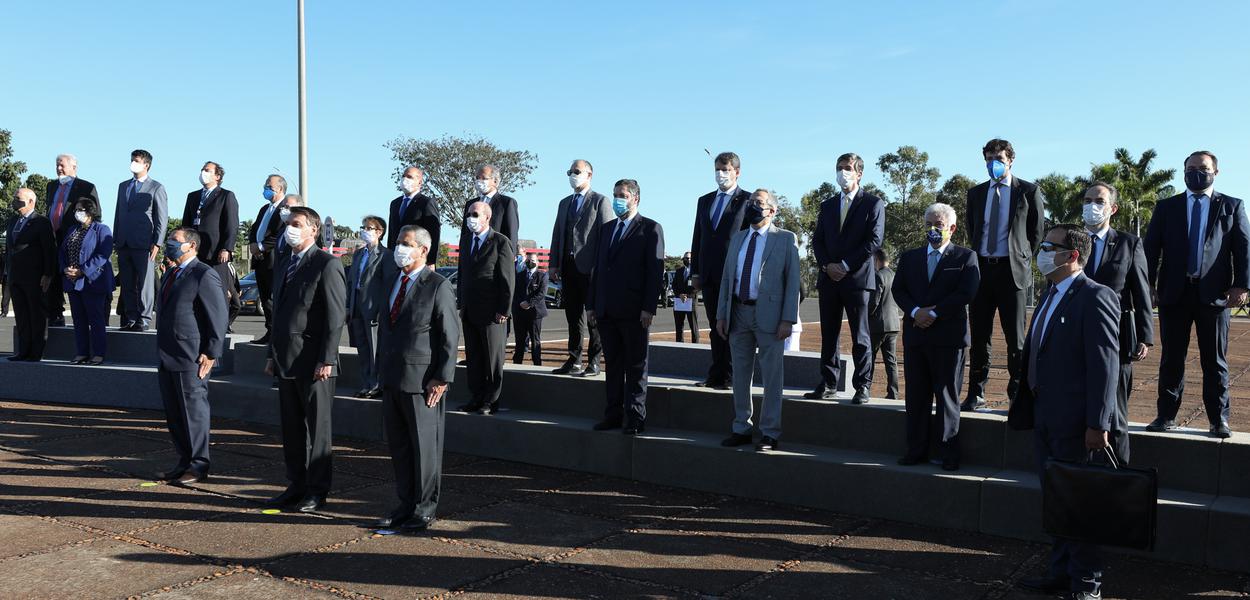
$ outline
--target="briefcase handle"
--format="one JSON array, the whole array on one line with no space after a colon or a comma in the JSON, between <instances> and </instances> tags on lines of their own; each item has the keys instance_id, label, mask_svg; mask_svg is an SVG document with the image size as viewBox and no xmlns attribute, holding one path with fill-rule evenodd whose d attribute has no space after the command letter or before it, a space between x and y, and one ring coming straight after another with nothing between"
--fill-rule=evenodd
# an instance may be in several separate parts
<instances>
[{"instance_id":1,"label":"briefcase handle","mask_svg":"<svg viewBox=\"0 0 1250 600\"><path fill-rule=\"evenodd\" d=\"M1111 446L1103 446L1103 451L1108 459L1110 466L1114 469L1119 469L1120 467L1119 463ZM1090 450L1088 454L1086 464L1091 464L1095 455L1098 451L1094 450Z\"/></svg>"}]
</instances>

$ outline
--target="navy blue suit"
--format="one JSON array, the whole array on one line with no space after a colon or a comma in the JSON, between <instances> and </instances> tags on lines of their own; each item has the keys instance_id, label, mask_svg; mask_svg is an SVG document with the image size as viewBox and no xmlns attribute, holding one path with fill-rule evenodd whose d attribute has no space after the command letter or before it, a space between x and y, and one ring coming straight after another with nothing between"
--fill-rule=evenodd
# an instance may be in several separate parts
<instances>
[{"instance_id":1,"label":"navy blue suit","mask_svg":"<svg viewBox=\"0 0 1250 600\"><path fill-rule=\"evenodd\" d=\"M854 368L852 383L856 390L868 388L872 381L871 335L868 317L869 292L875 289L875 265L871 255L882 245L885 220L885 202L861 189L851 199L845 223L841 222L841 206L846 199L842 193L822 201L812 241L817 266L822 269L829 264L846 263L847 275L836 282L822 272L818 277L821 336L821 372L824 389L837 389L840 377L839 340L844 311L850 327Z\"/></svg>"},{"instance_id":2,"label":"navy blue suit","mask_svg":"<svg viewBox=\"0 0 1250 600\"><path fill-rule=\"evenodd\" d=\"M53 227L56 248L59 248L70 231L77 225L72 212L72 208L77 200L83 198L90 198L100 205L96 186L90 182L80 178L73 178L62 196L60 192L62 185L57 178L47 182L46 191L47 215ZM64 305L64 292L61 285L56 285L55 280L45 293L45 307L49 321L63 321ZM63 200L58 204L58 200L63 198Z\"/></svg>"},{"instance_id":3,"label":"navy blue suit","mask_svg":"<svg viewBox=\"0 0 1250 600\"><path fill-rule=\"evenodd\" d=\"M210 467L209 452L210 408L208 397L208 377L201 379L198 375L198 358L201 354L217 361L223 356L228 310L220 277L214 269L198 259L193 258L179 270L168 269L159 286L157 297L157 342L159 354L158 377L167 422L179 459L176 471L192 469L201 474L207 473Z\"/></svg>"},{"instance_id":4,"label":"navy blue suit","mask_svg":"<svg viewBox=\"0 0 1250 600\"><path fill-rule=\"evenodd\" d=\"M719 190L703 195L698 199L691 248L691 275L699 279L708 321L712 326L710 336L712 360L707 379L712 384L727 383L732 375L730 346L727 339L721 336L715 326L718 319L718 301L722 276L730 241L733 235L749 226L750 193L738 187L732 196L726 200L719 222L713 223L712 218Z\"/></svg>"},{"instance_id":5,"label":"navy blue suit","mask_svg":"<svg viewBox=\"0 0 1250 600\"><path fill-rule=\"evenodd\" d=\"M938 403L937 426L942 432L943 460L959 461L959 391L962 386L965 350L970 344L968 308L979 286L980 276L976 255L972 250L950 244L937 262L931 280L928 271L928 255L932 248L928 245L908 251L900 257L891 290L895 302L903 313L904 378L907 383L905 397L907 417L907 456L917 458L927 455L930 442L930 417L934 400ZM927 328L917 327L912 316L914 309L932 306L938 318Z\"/></svg>"},{"instance_id":6,"label":"navy blue suit","mask_svg":"<svg viewBox=\"0 0 1250 600\"><path fill-rule=\"evenodd\" d=\"M77 257L68 256L69 240L83 228L80 224L75 224L60 247L59 256L59 266L62 273L71 265L81 267L81 277L72 280L62 275L62 288L69 297L77 349L76 354L80 356L105 356L107 348L106 328L108 319L108 306L115 285L115 281L110 260L114 245L112 233L107 226L99 222L94 222L86 228L81 241L81 250Z\"/></svg>"},{"instance_id":7,"label":"navy blue suit","mask_svg":"<svg viewBox=\"0 0 1250 600\"><path fill-rule=\"evenodd\" d=\"M521 364L527 349L531 352L533 364L542 365L542 352L541 339L542 321L548 314L545 297L548 284L548 272L535 268L532 274L527 270L516 274L512 311L515 332L514 363ZM522 302L528 302L531 308L525 309L520 306Z\"/></svg>"},{"instance_id":8,"label":"navy blue suit","mask_svg":"<svg viewBox=\"0 0 1250 600\"><path fill-rule=\"evenodd\" d=\"M617 242L612 243L620 218L601 225L597 243L595 268L592 273L587 306L595 315L604 349L607 380L605 422L622 422L625 427L641 427L645 421L649 328L643 328L640 320L643 312L656 314L664 256L664 233L659 223L636 214ZM629 406L625 405L625 396L629 396Z\"/></svg>"},{"instance_id":9,"label":"navy blue suit","mask_svg":"<svg viewBox=\"0 0 1250 600\"><path fill-rule=\"evenodd\" d=\"M1189 344L1191 325L1196 326L1203 377L1203 403L1212 427L1228 421L1229 410L1227 350L1230 310L1212 303L1226 296L1229 288L1246 288L1250 283L1250 229L1242 200L1214 191L1209 202L1202 256L1197 278L1190 278L1188 271L1189 237L1189 218L1186 193L1173 196L1158 202L1148 228L1145 244L1148 277L1158 296L1160 328L1162 347L1158 388L1158 417L1171 420L1176 418L1184 388L1184 365Z\"/></svg>"},{"instance_id":10,"label":"navy blue suit","mask_svg":"<svg viewBox=\"0 0 1250 600\"><path fill-rule=\"evenodd\" d=\"M1064 294L1051 300L1057 302L1038 344L1037 356L1033 356L1034 336L1039 335L1048 289L1035 312L1022 354L1022 384L1017 402L1032 403L1035 434L1035 456L1040 474L1048 458L1070 461L1084 461L1088 455L1084 440L1087 428L1111 432L1115 423L1118 368L1120 305L1116 292L1078 273ZM1101 583L1102 568L1097 546L1091 544L1056 540L1051 553L1051 577L1070 579L1073 590L1097 591Z\"/></svg>"}]
</instances>

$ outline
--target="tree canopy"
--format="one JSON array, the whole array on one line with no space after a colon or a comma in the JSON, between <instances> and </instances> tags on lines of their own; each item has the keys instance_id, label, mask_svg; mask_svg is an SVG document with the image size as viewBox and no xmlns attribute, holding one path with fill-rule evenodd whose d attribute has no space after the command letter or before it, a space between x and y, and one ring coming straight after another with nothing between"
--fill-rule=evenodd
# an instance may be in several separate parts
<instances>
[{"instance_id":1,"label":"tree canopy","mask_svg":"<svg viewBox=\"0 0 1250 600\"><path fill-rule=\"evenodd\" d=\"M395 175L397 183L408 166L417 166L426 172L423 193L437 200L443 222L459 227L465 202L476 194L474 184L477 169L484 164L491 164L499 169L500 181L499 192L511 194L531 185L530 176L537 166L538 157L530 151L502 149L483 137L472 135L464 137L446 135L435 139L418 139L407 137L398 137L384 146L391 151L396 162Z\"/></svg>"}]
</instances>

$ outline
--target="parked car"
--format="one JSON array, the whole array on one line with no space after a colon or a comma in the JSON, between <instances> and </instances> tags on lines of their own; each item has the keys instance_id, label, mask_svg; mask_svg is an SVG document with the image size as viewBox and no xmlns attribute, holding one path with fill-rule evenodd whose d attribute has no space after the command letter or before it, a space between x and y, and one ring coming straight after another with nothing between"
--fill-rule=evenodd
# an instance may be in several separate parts
<instances>
[{"instance_id":1,"label":"parked car","mask_svg":"<svg viewBox=\"0 0 1250 600\"><path fill-rule=\"evenodd\" d=\"M446 267L437 267L436 272L444 277L448 280L452 287L453 294L457 291L458 273L458 267L444 266Z\"/></svg>"},{"instance_id":2,"label":"parked car","mask_svg":"<svg viewBox=\"0 0 1250 600\"><path fill-rule=\"evenodd\" d=\"M552 281L549 279L545 296L545 300L549 308L562 308L562 301L561 292L562 288L561 283Z\"/></svg>"},{"instance_id":3,"label":"parked car","mask_svg":"<svg viewBox=\"0 0 1250 600\"><path fill-rule=\"evenodd\" d=\"M241 303L240 314L252 315L256 315L261 313L258 288L255 277L256 277L255 270L245 275L239 279L240 297Z\"/></svg>"}]
</instances>

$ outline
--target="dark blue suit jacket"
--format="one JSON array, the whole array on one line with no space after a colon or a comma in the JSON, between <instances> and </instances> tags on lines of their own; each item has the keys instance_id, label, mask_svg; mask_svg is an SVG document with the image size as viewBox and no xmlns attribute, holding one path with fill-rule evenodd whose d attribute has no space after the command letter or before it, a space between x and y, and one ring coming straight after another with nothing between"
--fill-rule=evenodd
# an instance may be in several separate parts
<instances>
[{"instance_id":1,"label":"dark blue suit jacket","mask_svg":"<svg viewBox=\"0 0 1250 600\"><path fill-rule=\"evenodd\" d=\"M1246 288L1250 285L1250 229L1242 200L1213 191L1208 211L1203 258L1200 270L1199 299L1203 305L1224 297L1230 287ZM1181 300L1187 274L1189 241L1186 193L1160 200L1154 211L1144 240L1148 275L1151 285L1155 286L1160 306L1178 304Z\"/></svg>"},{"instance_id":2,"label":"dark blue suit jacket","mask_svg":"<svg viewBox=\"0 0 1250 600\"><path fill-rule=\"evenodd\" d=\"M903 313L903 339L905 347L920 346L963 348L970 345L968 318L968 306L975 295L980 282L979 268L976 255L972 250L951 244L946 250L936 267L932 281L928 277L928 245L907 251L900 257L892 288L895 303ZM938 317L929 328L917 328L911 315L913 308L933 306Z\"/></svg>"},{"instance_id":3,"label":"dark blue suit jacket","mask_svg":"<svg viewBox=\"0 0 1250 600\"><path fill-rule=\"evenodd\" d=\"M706 194L698 198L693 235L690 251L692 256L691 265L692 274L700 278L701 284L719 285L721 280L729 244L733 235L749 226L748 214L753 210L749 207L751 194L739 186L733 197L729 199L716 226L712 224L712 211L719 190ZM716 299L712 298L710 302L704 300L709 304L716 304Z\"/></svg>"},{"instance_id":4,"label":"dark blue suit jacket","mask_svg":"<svg viewBox=\"0 0 1250 600\"><path fill-rule=\"evenodd\" d=\"M1116 396L1119 374L1118 344L1120 312L1118 295L1111 289L1096 282L1081 273L1058 301L1043 338L1037 359L1037 390L1029 390L1027 385L1021 387L1017 401L1033 405L1033 418L1036 425L1049 439L1082 436L1087 428L1111 431L1115 422ZM1024 345L1022 380L1027 382L1031 357L1032 337L1038 330L1041 312L1035 311Z\"/></svg>"},{"instance_id":5,"label":"dark blue suit jacket","mask_svg":"<svg viewBox=\"0 0 1250 600\"><path fill-rule=\"evenodd\" d=\"M545 318L548 314L545 300L548 283L548 275L545 270L535 269L532 277L526 270L516 274L512 311L514 315L525 312L539 319ZM527 310L520 307L521 302L528 302L531 307Z\"/></svg>"},{"instance_id":6,"label":"dark blue suit jacket","mask_svg":"<svg viewBox=\"0 0 1250 600\"><path fill-rule=\"evenodd\" d=\"M664 256L664 234L660 224L641 215L636 215L629 228L614 247L611 242L619 219L615 219L601 226L597 242L595 268L592 275L587 297L587 307L598 318L637 319L643 311L656 314Z\"/></svg>"},{"instance_id":7,"label":"dark blue suit jacket","mask_svg":"<svg viewBox=\"0 0 1250 600\"><path fill-rule=\"evenodd\" d=\"M62 272L73 263L81 265L84 276L73 281L61 275L64 292L77 291L109 295L115 288L114 276L110 260L113 249L113 237L109 227L100 222L94 222L88 228L82 242L80 255L76 261L71 261L67 255L68 239L82 226L76 222L66 235L66 241L62 243L58 253L59 259L59 267Z\"/></svg>"},{"instance_id":8,"label":"dark blue suit jacket","mask_svg":"<svg viewBox=\"0 0 1250 600\"><path fill-rule=\"evenodd\" d=\"M812 241L814 253L818 268L830 263L846 262L848 273L841 281L835 282L822 273L818 277L818 285L823 286L849 286L856 290L875 290L875 265L871 255L881 246L884 234L885 214L885 204L881 199L860 189L852 199L845 223L840 223L840 211L841 193L822 201Z\"/></svg>"},{"instance_id":9,"label":"dark blue suit jacket","mask_svg":"<svg viewBox=\"0 0 1250 600\"><path fill-rule=\"evenodd\" d=\"M197 259L192 259L171 284L168 279L175 275L172 268L167 270L157 290L157 336L160 367L169 371L189 371L198 368L197 360L200 353L212 359L220 359L224 350L225 332L228 320L228 310L220 276L208 265ZM166 296L165 290L167 285L172 285Z\"/></svg>"}]
</instances>

